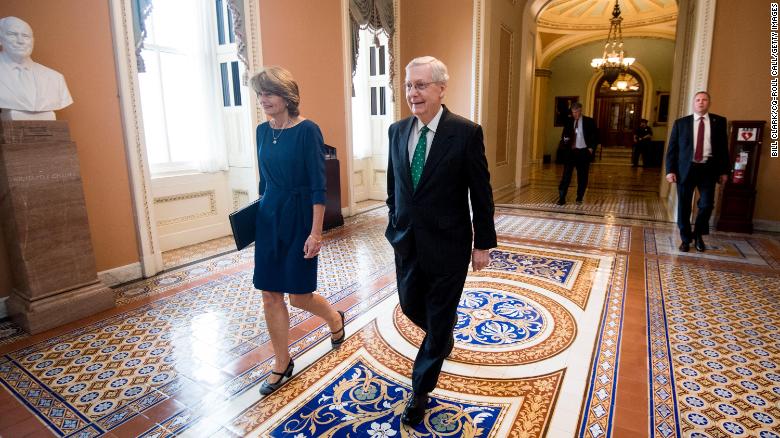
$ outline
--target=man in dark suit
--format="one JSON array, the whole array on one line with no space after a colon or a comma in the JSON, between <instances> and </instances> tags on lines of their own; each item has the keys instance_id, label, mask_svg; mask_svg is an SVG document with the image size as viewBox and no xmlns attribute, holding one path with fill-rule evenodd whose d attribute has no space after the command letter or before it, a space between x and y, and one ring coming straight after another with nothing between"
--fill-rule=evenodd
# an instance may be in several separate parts
<instances>
[{"instance_id":1,"label":"man in dark suit","mask_svg":"<svg viewBox=\"0 0 780 438\"><path fill-rule=\"evenodd\" d=\"M389 223L385 234L394 249L400 306L404 314L426 333L415 360L412 376L413 392L401 419L404 424L415 426L424 418L429 393L435 388L443 362L454 347L453 329L457 321L457 309L467 274L470 259L475 272L489 264L489 249L496 246L496 235L493 221L494 209L490 179L484 149L482 127L449 111L442 103L448 80L447 67L433 56L413 59L406 67L406 99L413 116L394 123L389 129L389 154L387 176ZM470 215L469 198L473 212L473 220Z\"/></svg>"},{"instance_id":2,"label":"man in dark suit","mask_svg":"<svg viewBox=\"0 0 780 438\"><path fill-rule=\"evenodd\" d=\"M667 182L677 183L678 204L677 213L677 222L681 239L679 250L685 252L689 251L691 241L694 240L696 249L703 252L706 248L702 236L709 234L709 221L714 205L715 182L724 183L728 179L729 163L727 140L727 119L721 116L709 113L710 95L705 91L699 91L694 97L694 114L676 120L673 126L666 157ZM698 211L692 233L690 220L692 200L695 188L699 191Z\"/></svg>"},{"instance_id":3,"label":"man in dark suit","mask_svg":"<svg viewBox=\"0 0 780 438\"><path fill-rule=\"evenodd\" d=\"M567 191L571 181L573 170L577 169L577 191L576 204L582 204L588 182L589 165L593 158L596 148L599 143L598 131L594 119L582 115L582 106L581 102L576 102L571 106L572 116L565 125L561 137L561 143L566 150L568 156L565 161L563 174L559 186L559 198L556 204L565 205Z\"/></svg>"}]
</instances>

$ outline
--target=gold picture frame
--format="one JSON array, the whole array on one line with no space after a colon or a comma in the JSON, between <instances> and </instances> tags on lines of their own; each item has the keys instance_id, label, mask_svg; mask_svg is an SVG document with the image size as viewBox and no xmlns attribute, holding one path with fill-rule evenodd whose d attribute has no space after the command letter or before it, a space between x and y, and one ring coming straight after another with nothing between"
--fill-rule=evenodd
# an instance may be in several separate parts
<instances>
[{"instance_id":1,"label":"gold picture frame","mask_svg":"<svg viewBox=\"0 0 780 438\"><path fill-rule=\"evenodd\" d=\"M670 93L668 92L656 91L655 112L655 119L653 125L658 126L666 125L668 122Z\"/></svg>"},{"instance_id":2,"label":"gold picture frame","mask_svg":"<svg viewBox=\"0 0 780 438\"><path fill-rule=\"evenodd\" d=\"M564 126L565 124L571 116L571 105L576 102L578 102L579 96L555 96L555 104L554 125L552 126L559 127Z\"/></svg>"}]
</instances>

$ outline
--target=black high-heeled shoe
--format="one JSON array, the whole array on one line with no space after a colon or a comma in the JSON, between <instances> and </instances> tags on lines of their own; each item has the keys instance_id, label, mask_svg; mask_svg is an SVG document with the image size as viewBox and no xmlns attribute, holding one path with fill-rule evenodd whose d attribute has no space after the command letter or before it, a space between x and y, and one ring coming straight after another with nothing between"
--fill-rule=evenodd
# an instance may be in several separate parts
<instances>
[{"instance_id":1,"label":"black high-heeled shoe","mask_svg":"<svg viewBox=\"0 0 780 438\"><path fill-rule=\"evenodd\" d=\"M335 340L331 338L331 343L333 349L340 347L343 343L345 339L345 313L339 310L338 312L341 318L342 325L341 329L335 332L331 332L332 335L335 335L341 332L343 334L339 338L335 339Z\"/></svg>"},{"instance_id":2,"label":"black high-heeled shoe","mask_svg":"<svg viewBox=\"0 0 780 438\"><path fill-rule=\"evenodd\" d=\"M281 376L275 383L270 383L266 380L261 386L259 390L260 394L265 396L270 394L283 385L285 378L289 378L292 376L294 365L292 358L291 358L289 363L284 372L280 373L274 371L270 371L272 375Z\"/></svg>"}]
</instances>

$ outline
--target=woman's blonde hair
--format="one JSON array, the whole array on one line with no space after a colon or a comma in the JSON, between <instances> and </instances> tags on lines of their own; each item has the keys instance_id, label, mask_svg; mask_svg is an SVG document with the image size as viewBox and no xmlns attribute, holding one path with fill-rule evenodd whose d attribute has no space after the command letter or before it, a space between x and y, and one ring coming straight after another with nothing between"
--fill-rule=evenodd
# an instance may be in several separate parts
<instances>
[{"instance_id":1,"label":"woman's blonde hair","mask_svg":"<svg viewBox=\"0 0 780 438\"><path fill-rule=\"evenodd\" d=\"M299 107L300 101L299 88L291 73L287 70L283 68L275 66L266 67L250 79L251 87L258 93L265 92L280 96L286 101L288 113L291 117L295 117L300 114Z\"/></svg>"}]
</instances>

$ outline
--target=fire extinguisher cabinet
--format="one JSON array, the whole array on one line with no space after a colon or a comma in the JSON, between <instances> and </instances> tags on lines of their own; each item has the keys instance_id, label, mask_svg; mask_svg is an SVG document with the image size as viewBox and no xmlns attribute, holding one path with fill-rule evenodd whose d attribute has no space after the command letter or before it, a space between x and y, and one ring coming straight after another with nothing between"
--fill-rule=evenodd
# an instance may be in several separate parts
<instances>
[{"instance_id":1,"label":"fire extinguisher cabinet","mask_svg":"<svg viewBox=\"0 0 780 438\"><path fill-rule=\"evenodd\" d=\"M731 121L729 132L729 145L731 168L731 175L723 188L720 206L720 214L716 226L717 230L749 233L753 233L753 217L756 195L756 185L760 155L765 123L764 121Z\"/></svg>"}]
</instances>

